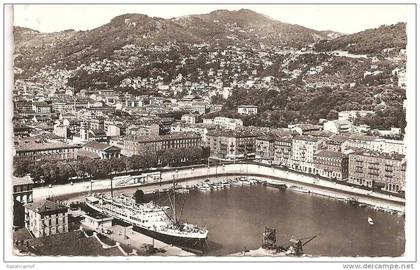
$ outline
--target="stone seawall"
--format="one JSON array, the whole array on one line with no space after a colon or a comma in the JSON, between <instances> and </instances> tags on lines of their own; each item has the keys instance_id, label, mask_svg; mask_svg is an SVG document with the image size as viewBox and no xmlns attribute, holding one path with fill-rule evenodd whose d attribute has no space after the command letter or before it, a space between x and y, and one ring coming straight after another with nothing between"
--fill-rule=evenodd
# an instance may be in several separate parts
<instances>
[{"instance_id":1,"label":"stone seawall","mask_svg":"<svg viewBox=\"0 0 420 270\"><path fill-rule=\"evenodd\" d=\"M370 191L349 186L339 184L318 178L314 176L305 175L297 172L288 171L273 167L269 167L255 164L227 164L219 166L192 168L179 168L173 171L166 171L161 173L161 181L153 183L128 185L124 186L117 186L113 184L114 189L125 189L138 186L148 186L158 188L157 186L170 183L174 180L179 181L185 181L196 180L202 178L218 176L235 176L246 175L253 176L265 179L278 180L287 183L303 186L318 194L328 196L340 198L351 196L355 196L362 202L401 211L404 209L405 199L395 196ZM91 182L74 183L73 185L60 185L49 187L34 188L34 201L52 196L56 197L74 194L88 193L92 187L92 191L101 191L110 189L110 179L104 179Z\"/></svg>"}]
</instances>

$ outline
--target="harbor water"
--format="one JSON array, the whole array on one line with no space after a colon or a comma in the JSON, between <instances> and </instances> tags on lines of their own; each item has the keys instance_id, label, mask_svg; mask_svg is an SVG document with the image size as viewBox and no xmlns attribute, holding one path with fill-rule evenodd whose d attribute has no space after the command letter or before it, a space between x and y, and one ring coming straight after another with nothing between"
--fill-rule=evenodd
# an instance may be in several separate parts
<instances>
[{"instance_id":1,"label":"harbor water","mask_svg":"<svg viewBox=\"0 0 420 270\"><path fill-rule=\"evenodd\" d=\"M181 221L204 226L209 230L208 241L209 248L205 255L212 256L225 256L247 250L259 249L262 243L262 237L265 227L274 227L277 232L277 245L287 245L291 237L297 239L317 235L319 236L303 247L305 253L314 256L352 257L357 256L380 256L393 257L403 255L405 246L404 217L400 215L387 213L367 207L362 207L332 198L325 197L314 194L297 192L290 189L280 189L259 184L250 186L235 186L219 190L207 191L191 190L188 194L177 194L177 215L181 216ZM171 206L167 194L162 193L158 196L154 194L154 199L158 204ZM87 194L82 194L65 196L56 199L81 201ZM137 188L129 188L124 190L114 191L114 195L121 193L133 195ZM375 223L371 226L367 221L370 216Z\"/></svg>"},{"instance_id":2,"label":"harbor water","mask_svg":"<svg viewBox=\"0 0 420 270\"><path fill-rule=\"evenodd\" d=\"M404 252L405 241L404 232L404 217L394 214L390 214L367 208L356 206L346 202L311 194L279 189L260 185L254 186L233 187L215 191L192 191L188 194L178 196L178 201L182 204L182 220L191 223L206 226L209 231L209 249L205 255L218 256L228 255L245 250L258 249L261 245L263 232L266 226L272 227L277 230L277 245L287 244L291 237L298 239L318 234L316 238L304 247L305 253L315 256L401 256ZM164 195L158 200L162 203L168 203ZM374 220L374 225L368 224L368 216Z\"/></svg>"}]
</instances>

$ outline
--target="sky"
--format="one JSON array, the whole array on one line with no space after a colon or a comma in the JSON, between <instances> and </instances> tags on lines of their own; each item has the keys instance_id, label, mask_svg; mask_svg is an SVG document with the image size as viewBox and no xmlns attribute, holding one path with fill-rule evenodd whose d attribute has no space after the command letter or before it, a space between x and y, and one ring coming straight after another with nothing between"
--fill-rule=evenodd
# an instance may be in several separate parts
<instances>
[{"instance_id":1,"label":"sky","mask_svg":"<svg viewBox=\"0 0 420 270\"><path fill-rule=\"evenodd\" d=\"M203 14L219 9L237 10L243 8L250 9L268 16L274 19L287 23L297 24L317 30L331 30L346 34L350 34L374 27L407 21L409 7L405 5L292 5L246 5L242 4L232 5L190 5L90 5L20 5L14 5L14 25L31 28L43 32L54 32L68 29L81 30L87 30L95 28L107 23L116 16L127 13L138 13L165 18L169 18L195 14Z\"/></svg>"}]
</instances>

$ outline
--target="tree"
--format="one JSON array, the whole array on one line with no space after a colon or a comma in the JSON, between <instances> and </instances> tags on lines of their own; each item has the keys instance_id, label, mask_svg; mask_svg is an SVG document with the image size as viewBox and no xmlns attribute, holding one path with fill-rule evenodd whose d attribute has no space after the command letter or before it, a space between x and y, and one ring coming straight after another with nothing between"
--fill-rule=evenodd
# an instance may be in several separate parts
<instances>
[{"instance_id":1,"label":"tree","mask_svg":"<svg viewBox=\"0 0 420 270\"><path fill-rule=\"evenodd\" d=\"M17 165L17 167L16 165L13 173L13 175L16 177L22 177L26 175L26 171L24 170L22 166Z\"/></svg>"},{"instance_id":2,"label":"tree","mask_svg":"<svg viewBox=\"0 0 420 270\"><path fill-rule=\"evenodd\" d=\"M112 171L117 172L125 171L126 169L126 165L123 159L121 158L113 158L109 160L111 167Z\"/></svg>"},{"instance_id":3,"label":"tree","mask_svg":"<svg viewBox=\"0 0 420 270\"><path fill-rule=\"evenodd\" d=\"M59 176L59 168L54 163L50 162L43 165L42 167L47 184L48 183L56 183Z\"/></svg>"},{"instance_id":4,"label":"tree","mask_svg":"<svg viewBox=\"0 0 420 270\"><path fill-rule=\"evenodd\" d=\"M160 152L159 155L159 159L162 165L165 166L170 164L173 158L171 149L167 149L165 150Z\"/></svg>"},{"instance_id":5,"label":"tree","mask_svg":"<svg viewBox=\"0 0 420 270\"><path fill-rule=\"evenodd\" d=\"M141 189L137 189L135 193L134 194L135 202L138 203L142 203L146 202L145 199L145 195L144 193Z\"/></svg>"},{"instance_id":6,"label":"tree","mask_svg":"<svg viewBox=\"0 0 420 270\"><path fill-rule=\"evenodd\" d=\"M71 165L75 171L77 177L83 177L86 173L87 168L85 166L84 162L79 160L78 161L71 163Z\"/></svg>"},{"instance_id":7,"label":"tree","mask_svg":"<svg viewBox=\"0 0 420 270\"><path fill-rule=\"evenodd\" d=\"M75 173L72 167L68 164L61 162L60 162L56 164L56 166L58 169L58 174L57 181L61 183L65 183L70 177L74 177L75 175Z\"/></svg>"},{"instance_id":8,"label":"tree","mask_svg":"<svg viewBox=\"0 0 420 270\"><path fill-rule=\"evenodd\" d=\"M21 161L14 164L14 170L13 175L17 177L22 177L26 175L28 171L28 165L29 165L27 161Z\"/></svg>"},{"instance_id":9,"label":"tree","mask_svg":"<svg viewBox=\"0 0 420 270\"><path fill-rule=\"evenodd\" d=\"M144 152L144 156L146 163L146 165L148 168L157 167L158 163L158 156L156 152L149 151L145 151L147 152Z\"/></svg>"},{"instance_id":10,"label":"tree","mask_svg":"<svg viewBox=\"0 0 420 270\"><path fill-rule=\"evenodd\" d=\"M88 175L93 176L97 174L97 163L94 161L96 160L90 159L89 158L85 160L85 170Z\"/></svg>"},{"instance_id":11,"label":"tree","mask_svg":"<svg viewBox=\"0 0 420 270\"><path fill-rule=\"evenodd\" d=\"M29 172L34 180L40 180L43 175L42 164L40 162L37 162L33 163L32 169L29 170Z\"/></svg>"},{"instance_id":12,"label":"tree","mask_svg":"<svg viewBox=\"0 0 420 270\"><path fill-rule=\"evenodd\" d=\"M130 159L130 165L131 169L136 170L138 170L142 169L147 168L147 161L143 153L139 155L134 155L128 159Z\"/></svg>"},{"instance_id":13,"label":"tree","mask_svg":"<svg viewBox=\"0 0 420 270\"><path fill-rule=\"evenodd\" d=\"M200 147L189 147L191 148L186 148L182 149L183 155L186 160L193 161L197 160L201 158L202 158L203 154L203 149Z\"/></svg>"},{"instance_id":14,"label":"tree","mask_svg":"<svg viewBox=\"0 0 420 270\"><path fill-rule=\"evenodd\" d=\"M329 113L328 113L326 118L329 120L339 119L338 118L338 112L335 110L330 110Z\"/></svg>"},{"instance_id":15,"label":"tree","mask_svg":"<svg viewBox=\"0 0 420 270\"><path fill-rule=\"evenodd\" d=\"M99 177L108 176L111 171L112 171L111 164L109 160L104 159L102 160L95 160L95 163L97 167L96 175L93 176Z\"/></svg>"},{"instance_id":16,"label":"tree","mask_svg":"<svg viewBox=\"0 0 420 270\"><path fill-rule=\"evenodd\" d=\"M212 96L211 101L212 104L221 104L225 102L225 100L223 96L219 93L215 94L217 95Z\"/></svg>"}]
</instances>

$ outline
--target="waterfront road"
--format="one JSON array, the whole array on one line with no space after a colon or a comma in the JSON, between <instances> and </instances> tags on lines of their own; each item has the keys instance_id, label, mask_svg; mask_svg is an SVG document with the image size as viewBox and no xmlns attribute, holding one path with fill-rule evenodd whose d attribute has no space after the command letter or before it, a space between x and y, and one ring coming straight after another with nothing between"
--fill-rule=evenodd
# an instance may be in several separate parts
<instances>
[{"instance_id":1,"label":"waterfront road","mask_svg":"<svg viewBox=\"0 0 420 270\"><path fill-rule=\"evenodd\" d=\"M290 185L296 185L305 187L317 194L341 199L351 197L357 198L360 202L400 211L404 211L405 199L400 197L371 191L320 179L315 176L306 175L296 172L283 170L280 168L265 166L256 164L228 164L216 166L193 168L178 168L172 171L165 171L161 173L161 181L157 182L142 184L117 185L114 180L113 187L114 190L134 190L140 187L145 193L149 193L159 189L170 188L173 182L189 182L184 184L192 185L204 179L208 178L219 179L223 177L248 176L269 180L280 181ZM109 178L90 182L84 182L65 185L60 185L45 187L34 188L34 201L49 197L55 197L60 199L75 200L87 195L90 191L97 192L109 191L111 182Z\"/></svg>"}]
</instances>

